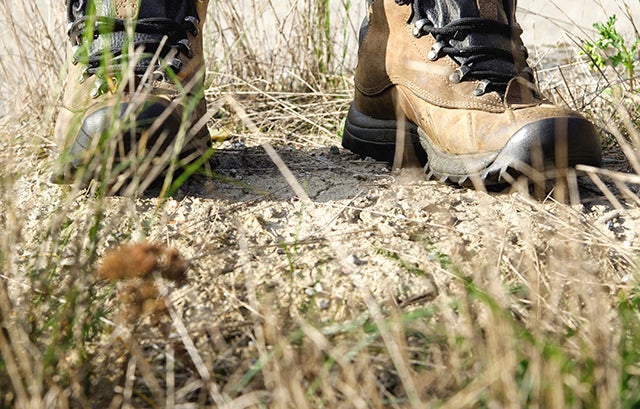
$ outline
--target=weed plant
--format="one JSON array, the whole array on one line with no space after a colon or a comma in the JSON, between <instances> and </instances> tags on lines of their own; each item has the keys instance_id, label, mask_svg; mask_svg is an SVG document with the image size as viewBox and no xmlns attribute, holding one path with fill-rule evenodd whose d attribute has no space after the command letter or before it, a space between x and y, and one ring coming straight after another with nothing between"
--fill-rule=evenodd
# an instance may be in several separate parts
<instances>
[{"instance_id":1,"label":"weed plant","mask_svg":"<svg viewBox=\"0 0 640 409\"><path fill-rule=\"evenodd\" d=\"M87 190L79 184L59 187L48 182L57 154L52 139L52 122L66 67L62 2L54 4L53 19L45 18L38 2L0 3L0 22L5 40L0 61L0 156L0 407L294 407L575 408L638 407L640 403L640 277L637 269L640 171L638 125L634 115L635 63L629 60L637 43L618 42L612 19L583 48L600 72L591 72L585 59L573 70L538 70L546 94L587 114L612 136L604 169L580 168L596 195L585 200L575 184L569 185L568 204L532 199L515 185L513 195L493 196L421 182L379 189L371 181L368 192L330 203L313 202L304 191L286 202L266 193L261 200L231 203L208 197L188 198L193 183L179 179L153 197L140 197L149 180L139 180L128 197L109 197L107 189ZM221 152L269 142L284 153L291 147L304 151L336 145L341 122L350 100L355 38L362 14L349 0L283 2L248 0L243 2L211 1L208 19L207 99L212 116L208 124ZM623 54L624 92L603 93L603 82L611 86L605 68L617 65L600 50L610 45ZM277 234L278 220L285 218L289 224L284 233ZM354 250L369 256L364 261L353 255Z\"/></svg>"}]
</instances>

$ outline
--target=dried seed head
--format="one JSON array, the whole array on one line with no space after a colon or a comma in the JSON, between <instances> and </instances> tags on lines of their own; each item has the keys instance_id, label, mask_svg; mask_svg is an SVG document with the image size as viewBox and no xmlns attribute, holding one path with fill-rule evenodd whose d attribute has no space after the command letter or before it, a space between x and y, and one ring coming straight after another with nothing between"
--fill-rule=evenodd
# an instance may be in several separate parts
<instances>
[{"instance_id":1,"label":"dried seed head","mask_svg":"<svg viewBox=\"0 0 640 409\"><path fill-rule=\"evenodd\" d=\"M184 281L186 278L186 271L188 267L188 263L179 253L176 249L169 249L164 246L145 242L136 244L122 245L106 253L97 274L99 278L112 281L117 280L136 278L146 278L155 271L161 274L164 278L175 281Z\"/></svg>"}]
</instances>

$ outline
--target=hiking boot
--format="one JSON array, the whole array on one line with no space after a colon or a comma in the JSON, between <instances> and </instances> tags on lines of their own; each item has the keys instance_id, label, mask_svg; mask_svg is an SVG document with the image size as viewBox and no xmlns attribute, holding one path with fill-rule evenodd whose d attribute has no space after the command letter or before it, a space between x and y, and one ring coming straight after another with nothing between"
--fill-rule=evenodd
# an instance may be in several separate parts
<instances>
[{"instance_id":1,"label":"hiking boot","mask_svg":"<svg viewBox=\"0 0 640 409\"><path fill-rule=\"evenodd\" d=\"M69 182L82 168L86 180L91 178L130 179L136 177L148 183L163 174L170 165L177 171L196 160L208 150L211 142L205 122L206 105L203 92L204 62L202 48L202 29L208 0L167 1L163 0L67 0L68 33L72 49L72 58L60 111L56 122L55 141L62 151L65 169L58 181Z\"/></svg>"},{"instance_id":2,"label":"hiking boot","mask_svg":"<svg viewBox=\"0 0 640 409\"><path fill-rule=\"evenodd\" d=\"M520 38L521 30L515 21L515 0L369 0L369 16L361 31L358 63L355 75L355 97L347 117L343 137L343 146L359 154L390 162L401 159L404 153L413 150L430 177L465 185L474 179L487 185L501 184L519 174L531 175L531 169L567 169L579 164L599 166L601 162L600 137L592 123L573 110L553 105L542 97L535 84L531 68L526 64L527 52Z\"/></svg>"}]
</instances>

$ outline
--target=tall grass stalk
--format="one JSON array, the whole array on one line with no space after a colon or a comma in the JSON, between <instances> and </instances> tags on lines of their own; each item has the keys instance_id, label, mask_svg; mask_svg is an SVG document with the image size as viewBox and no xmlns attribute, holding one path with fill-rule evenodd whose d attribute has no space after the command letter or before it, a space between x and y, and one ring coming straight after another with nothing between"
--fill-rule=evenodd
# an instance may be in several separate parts
<instances>
[{"instance_id":1,"label":"tall grass stalk","mask_svg":"<svg viewBox=\"0 0 640 409\"><path fill-rule=\"evenodd\" d=\"M283 199L277 190L253 191L248 183L235 184L258 199L220 197L228 186L213 179L166 182L157 197L112 197L107 186L91 191L78 185L54 186L47 180L56 155L51 148L51 122L65 64L62 20L47 21L33 0L0 5L3 33L11 38L2 45L0 96L5 108L0 127L0 407L298 407L571 408L638 407L640 400L640 308L638 258L640 164L636 100L623 93L603 93L601 77L588 71L588 61L538 72L546 95L576 106L610 133L607 169L579 168L587 176L580 186L596 192L586 201L573 183L569 185L571 205L529 198L526 187L507 196L464 191L426 182L394 183L384 168L331 149L351 98L351 72L355 63L355 37L363 12L350 1L211 1L207 27L209 125L236 161L270 182L266 163L252 149L271 139L272 155L298 153L298 163L279 162L275 174L302 175L309 183L290 181L299 191ZM310 163L342 180L330 189L357 186L336 199L314 200L326 191L312 192L314 176ZM135 196L149 180L140 178L130 193ZM188 264L189 270L168 278L173 268Z\"/></svg>"}]
</instances>

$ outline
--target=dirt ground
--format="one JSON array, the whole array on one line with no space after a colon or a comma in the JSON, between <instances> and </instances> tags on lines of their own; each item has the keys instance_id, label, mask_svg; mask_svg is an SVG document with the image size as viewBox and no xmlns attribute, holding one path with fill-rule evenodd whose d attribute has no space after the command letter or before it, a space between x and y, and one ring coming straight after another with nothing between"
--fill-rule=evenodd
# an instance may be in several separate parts
<instances>
[{"instance_id":1,"label":"dirt ground","mask_svg":"<svg viewBox=\"0 0 640 409\"><path fill-rule=\"evenodd\" d=\"M99 201L89 193L49 182L51 157L37 160L44 164L25 173L13 185L13 209L19 209L21 243L18 261L39 259L35 255L58 250L45 248L52 239L41 240L52 231L68 240L58 264L71 280L78 273L72 269L86 261L87 250L97 244L97 257L121 243L149 241L177 249L190 265L185 284L164 283L164 292L175 328L170 337L192 342L206 366L227 383L248 371L248 356L259 356L254 323L269 320L283 334L309 320L318 325L355 320L374 305L406 311L434 303L446 303L461 278L469 277L498 286L503 282L532 282L543 271L542 286L568 288L586 281L613 287L625 285L639 245L638 179L623 185L615 178L583 177L570 187L571 204L558 203L552 196L535 199L528 195L529 189L521 185L503 192L483 192L426 180L420 169L393 171L385 164L362 158L342 149L338 136L267 134L289 174L277 166L257 139L237 137L225 143L212 159L215 178L193 177L169 200L159 200L152 192L142 198L110 197ZM113 344L123 325L115 308L107 321L111 329L95 348L96 383L114 379L114 365L98 365L125 356ZM166 340L152 324L136 323L148 361L161 361ZM627 172L630 168L617 150L606 150L604 169ZM185 359L181 387L189 391L190 377L201 368L189 368L193 355ZM562 299L546 299L549 313L561 310ZM290 139L314 141L308 144L289 143ZM94 226L98 212L103 215L98 228ZM107 385L105 395L117 390ZM398 379L389 379L389 390Z\"/></svg>"},{"instance_id":2,"label":"dirt ground","mask_svg":"<svg viewBox=\"0 0 640 409\"><path fill-rule=\"evenodd\" d=\"M572 205L559 204L551 198L540 201L518 192L488 193L426 181L418 168L393 173L387 165L356 156L338 147L337 139L312 150L276 146L276 151L305 193L296 192L261 146L237 144L215 153L216 179L194 177L171 199L110 197L104 202L47 181L46 172L26 175L16 185L19 208L28 209L22 229L26 243L33 243L32 251L44 251L38 238L43 226L54 226L62 213L67 219L59 234L71 236L61 267L77 265L91 242L89 233L97 209L103 209L98 251L101 255L117 243L151 241L177 249L191 264L184 285L163 284L173 322L182 322L186 332L174 331L172 337L186 337L194 343L199 355L221 380L221 387L248 370L247 356L258 356L254 323L270 319L282 334L306 321L322 326L356 319L371 307L370 300L385 308L406 311L447 300L462 276L480 280L518 281L520 273L533 275L542 268L549 285L571 286L589 279L613 286L624 285L638 242L640 211L612 183L608 184L617 199L626 204L618 210L588 177L578 182L580 199ZM116 389L119 368L125 367L123 351L113 344L124 325L115 308L108 318L112 328L96 348L96 387L109 397ZM167 339L157 334L157 327L144 321L135 323L144 352L150 362L161 362ZM189 383L197 369L177 373L181 388L197 390L200 384ZM398 385L393 371L383 365L378 372L390 391ZM29 249L24 247L21 257L28 257ZM183 358L185 368L193 358ZM562 302L550 298L549 304Z\"/></svg>"}]
</instances>

